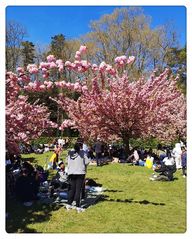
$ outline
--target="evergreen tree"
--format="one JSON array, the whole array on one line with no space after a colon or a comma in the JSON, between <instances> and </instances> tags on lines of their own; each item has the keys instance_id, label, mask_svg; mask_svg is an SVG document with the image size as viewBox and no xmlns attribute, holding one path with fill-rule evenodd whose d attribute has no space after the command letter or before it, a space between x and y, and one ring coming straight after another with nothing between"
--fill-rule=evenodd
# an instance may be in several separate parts
<instances>
[{"instance_id":1,"label":"evergreen tree","mask_svg":"<svg viewBox=\"0 0 192 239\"><path fill-rule=\"evenodd\" d=\"M50 38L53 40L51 42L49 55L50 53L53 54L58 60L59 58L62 59L63 57L63 50L65 42L65 37L63 34L60 34L56 35Z\"/></svg>"},{"instance_id":2,"label":"evergreen tree","mask_svg":"<svg viewBox=\"0 0 192 239\"><path fill-rule=\"evenodd\" d=\"M27 41L23 41L25 42L22 42L22 50L23 66L25 67L29 64L30 64L34 63L35 55L35 45L31 42Z\"/></svg>"}]
</instances>

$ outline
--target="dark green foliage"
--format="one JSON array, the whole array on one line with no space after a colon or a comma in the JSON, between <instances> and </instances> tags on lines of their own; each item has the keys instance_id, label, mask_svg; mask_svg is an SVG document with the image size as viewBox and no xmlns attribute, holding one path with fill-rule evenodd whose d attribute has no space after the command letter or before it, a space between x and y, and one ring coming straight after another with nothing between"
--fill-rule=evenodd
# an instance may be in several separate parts
<instances>
[{"instance_id":1,"label":"dark green foliage","mask_svg":"<svg viewBox=\"0 0 192 239\"><path fill-rule=\"evenodd\" d=\"M155 138L151 138L149 139L131 139L130 142L131 145L134 149L134 147L139 148L143 148L148 149L153 148L157 148L157 146L160 142L156 139Z\"/></svg>"},{"instance_id":2,"label":"dark green foliage","mask_svg":"<svg viewBox=\"0 0 192 239\"><path fill-rule=\"evenodd\" d=\"M186 73L187 75L186 63L187 57L186 46L182 48L171 48L167 57L167 63L169 67L171 67L172 70L174 74L179 74L180 79L179 80L178 84L180 88L181 88L184 93L186 93Z\"/></svg>"},{"instance_id":3,"label":"dark green foliage","mask_svg":"<svg viewBox=\"0 0 192 239\"><path fill-rule=\"evenodd\" d=\"M53 142L55 139L55 137L41 137L37 139L31 141L30 143L34 145L45 144L49 144L53 143Z\"/></svg>"},{"instance_id":4,"label":"dark green foliage","mask_svg":"<svg viewBox=\"0 0 192 239\"><path fill-rule=\"evenodd\" d=\"M30 64L34 63L35 57L35 46L32 42L26 41L24 41L21 43L22 47L21 51L23 62L23 66L25 67L29 64Z\"/></svg>"},{"instance_id":5,"label":"dark green foliage","mask_svg":"<svg viewBox=\"0 0 192 239\"><path fill-rule=\"evenodd\" d=\"M49 54L53 54L56 58L58 58L62 59L62 54L65 42L65 36L63 34L60 34L56 35L50 38L52 39L50 46L50 50Z\"/></svg>"}]
</instances>

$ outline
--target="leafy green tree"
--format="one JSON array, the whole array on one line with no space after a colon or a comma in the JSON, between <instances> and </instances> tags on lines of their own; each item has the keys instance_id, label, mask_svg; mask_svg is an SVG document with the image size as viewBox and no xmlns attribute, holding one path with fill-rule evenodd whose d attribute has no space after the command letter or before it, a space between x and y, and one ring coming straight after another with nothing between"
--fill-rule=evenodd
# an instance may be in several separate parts
<instances>
[{"instance_id":1,"label":"leafy green tree","mask_svg":"<svg viewBox=\"0 0 192 239\"><path fill-rule=\"evenodd\" d=\"M172 70L174 74L179 74L180 78L179 83L180 88L185 92L186 92L186 75L187 71L186 66L186 46L182 48L171 48L169 49L169 53L167 57L167 63L169 67L171 67Z\"/></svg>"}]
</instances>

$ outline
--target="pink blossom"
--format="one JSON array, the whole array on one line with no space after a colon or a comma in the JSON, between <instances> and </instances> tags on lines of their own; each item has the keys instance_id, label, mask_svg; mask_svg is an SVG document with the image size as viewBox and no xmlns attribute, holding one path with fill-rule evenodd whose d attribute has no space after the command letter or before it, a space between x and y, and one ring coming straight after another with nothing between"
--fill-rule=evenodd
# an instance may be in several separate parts
<instances>
[{"instance_id":1,"label":"pink blossom","mask_svg":"<svg viewBox=\"0 0 192 239\"><path fill-rule=\"evenodd\" d=\"M47 68L43 68L41 69L43 73L44 75L47 71Z\"/></svg>"},{"instance_id":2,"label":"pink blossom","mask_svg":"<svg viewBox=\"0 0 192 239\"><path fill-rule=\"evenodd\" d=\"M18 67L17 70L18 73L24 73L24 69L22 67Z\"/></svg>"},{"instance_id":3,"label":"pink blossom","mask_svg":"<svg viewBox=\"0 0 192 239\"><path fill-rule=\"evenodd\" d=\"M66 67L71 67L71 63L72 64L70 61L66 61L65 64Z\"/></svg>"},{"instance_id":4,"label":"pink blossom","mask_svg":"<svg viewBox=\"0 0 192 239\"><path fill-rule=\"evenodd\" d=\"M127 62L127 57L123 55L123 56L116 57L115 60L115 64L116 62L118 66L124 66Z\"/></svg>"},{"instance_id":5,"label":"pink blossom","mask_svg":"<svg viewBox=\"0 0 192 239\"><path fill-rule=\"evenodd\" d=\"M82 60L81 62L82 66L83 67L87 69L92 65L86 60Z\"/></svg>"},{"instance_id":6,"label":"pink blossom","mask_svg":"<svg viewBox=\"0 0 192 239\"><path fill-rule=\"evenodd\" d=\"M61 64L58 69L60 71L58 72L63 72L64 68L63 64L62 66Z\"/></svg>"},{"instance_id":7,"label":"pink blossom","mask_svg":"<svg viewBox=\"0 0 192 239\"><path fill-rule=\"evenodd\" d=\"M24 117L24 115L22 114L18 114L17 116L17 120L22 120Z\"/></svg>"},{"instance_id":8,"label":"pink blossom","mask_svg":"<svg viewBox=\"0 0 192 239\"><path fill-rule=\"evenodd\" d=\"M63 65L63 63L62 59L58 59L57 61L56 59L56 63L59 67L59 65Z\"/></svg>"},{"instance_id":9,"label":"pink blossom","mask_svg":"<svg viewBox=\"0 0 192 239\"><path fill-rule=\"evenodd\" d=\"M87 47L82 45L83 46L80 46L79 50L80 54L86 53L87 49Z\"/></svg>"},{"instance_id":10,"label":"pink blossom","mask_svg":"<svg viewBox=\"0 0 192 239\"><path fill-rule=\"evenodd\" d=\"M27 71L28 70L30 74L37 74L38 72L38 70L37 65L33 64L29 64L27 67Z\"/></svg>"},{"instance_id":11,"label":"pink blossom","mask_svg":"<svg viewBox=\"0 0 192 239\"><path fill-rule=\"evenodd\" d=\"M46 88L46 86L45 85L41 85L38 87L42 90L45 90Z\"/></svg>"},{"instance_id":12,"label":"pink blossom","mask_svg":"<svg viewBox=\"0 0 192 239\"><path fill-rule=\"evenodd\" d=\"M39 66L40 69L43 69L44 67L44 70L49 68L50 64L47 62L41 62Z\"/></svg>"},{"instance_id":13,"label":"pink blossom","mask_svg":"<svg viewBox=\"0 0 192 239\"><path fill-rule=\"evenodd\" d=\"M83 93L86 93L88 90L88 88L85 84L82 88Z\"/></svg>"},{"instance_id":14,"label":"pink blossom","mask_svg":"<svg viewBox=\"0 0 192 239\"><path fill-rule=\"evenodd\" d=\"M27 137L28 136L24 133L18 133L18 137L22 138L21 139L21 140L25 140Z\"/></svg>"},{"instance_id":15,"label":"pink blossom","mask_svg":"<svg viewBox=\"0 0 192 239\"><path fill-rule=\"evenodd\" d=\"M76 55L79 56L81 56L81 52L80 51L76 51Z\"/></svg>"},{"instance_id":16,"label":"pink blossom","mask_svg":"<svg viewBox=\"0 0 192 239\"><path fill-rule=\"evenodd\" d=\"M79 55L75 55L75 59L79 61L81 60L81 57Z\"/></svg>"},{"instance_id":17,"label":"pink blossom","mask_svg":"<svg viewBox=\"0 0 192 239\"><path fill-rule=\"evenodd\" d=\"M94 71L98 71L99 67L98 69L98 66L95 64L92 65L92 70Z\"/></svg>"},{"instance_id":18,"label":"pink blossom","mask_svg":"<svg viewBox=\"0 0 192 239\"><path fill-rule=\"evenodd\" d=\"M47 61L50 62L55 62L56 61L56 57L55 59L54 55L48 55L47 57Z\"/></svg>"},{"instance_id":19,"label":"pink blossom","mask_svg":"<svg viewBox=\"0 0 192 239\"><path fill-rule=\"evenodd\" d=\"M81 61L75 60L74 63L75 67L77 67L81 66Z\"/></svg>"},{"instance_id":20,"label":"pink blossom","mask_svg":"<svg viewBox=\"0 0 192 239\"><path fill-rule=\"evenodd\" d=\"M74 86L74 90L78 90L82 88L81 87L79 83L75 83Z\"/></svg>"},{"instance_id":21,"label":"pink blossom","mask_svg":"<svg viewBox=\"0 0 192 239\"><path fill-rule=\"evenodd\" d=\"M45 77L45 79L49 77L49 73L45 73L41 76L43 76L44 79Z\"/></svg>"},{"instance_id":22,"label":"pink blossom","mask_svg":"<svg viewBox=\"0 0 192 239\"><path fill-rule=\"evenodd\" d=\"M50 69L57 68L57 66L55 62L50 62Z\"/></svg>"},{"instance_id":23,"label":"pink blossom","mask_svg":"<svg viewBox=\"0 0 192 239\"><path fill-rule=\"evenodd\" d=\"M53 84L53 82L49 81L47 85L47 89L48 89L52 88Z\"/></svg>"},{"instance_id":24,"label":"pink blossom","mask_svg":"<svg viewBox=\"0 0 192 239\"><path fill-rule=\"evenodd\" d=\"M103 73L106 68L107 68L107 64L103 61L104 62L101 62L99 66L99 70L102 72L103 70Z\"/></svg>"},{"instance_id":25,"label":"pink blossom","mask_svg":"<svg viewBox=\"0 0 192 239\"><path fill-rule=\"evenodd\" d=\"M81 52L80 51L76 51L75 58L76 60L80 61L81 59Z\"/></svg>"}]
</instances>

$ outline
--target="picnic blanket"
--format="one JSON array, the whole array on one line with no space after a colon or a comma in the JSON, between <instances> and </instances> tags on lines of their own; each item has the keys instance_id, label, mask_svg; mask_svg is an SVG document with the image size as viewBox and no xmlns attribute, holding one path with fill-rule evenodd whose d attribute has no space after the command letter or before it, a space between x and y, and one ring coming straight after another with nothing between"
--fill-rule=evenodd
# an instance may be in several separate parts
<instances>
[{"instance_id":1,"label":"picnic blanket","mask_svg":"<svg viewBox=\"0 0 192 239\"><path fill-rule=\"evenodd\" d=\"M43 204L56 204L62 206L66 206L67 204L68 195L67 190L63 190L56 193L51 197L50 198L49 193L39 194L40 199L39 201ZM83 208L87 208L95 204L101 199L103 191L106 190L101 187L91 187L87 189L86 188L86 194L85 198L81 200L81 207Z\"/></svg>"}]
</instances>

